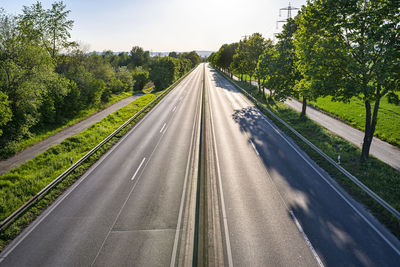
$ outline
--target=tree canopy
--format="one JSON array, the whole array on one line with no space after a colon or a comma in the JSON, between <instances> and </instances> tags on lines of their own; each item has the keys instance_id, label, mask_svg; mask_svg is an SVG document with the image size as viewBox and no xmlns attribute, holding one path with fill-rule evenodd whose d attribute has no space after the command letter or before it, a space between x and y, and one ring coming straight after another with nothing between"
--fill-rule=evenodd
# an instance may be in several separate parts
<instances>
[{"instance_id":1,"label":"tree canopy","mask_svg":"<svg viewBox=\"0 0 400 267\"><path fill-rule=\"evenodd\" d=\"M102 53L89 53L70 39L70 32L74 22L69 18L70 12L62 1L53 3L49 9L44 9L40 1L32 5L23 7L20 15L10 15L0 8L0 157L15 153L17 144L22 140L52 130L65 124L85 109L99 108L110 100L111 96L122 92L139 91L149 82L149 74L150 66L156 66L159 58L150 58L150 53L139 46L134 46L129 53L125 52L117 53L107 50ZM173 73L167 82L158 85L157 89L163 89L190 69L193 63L198 64L199 60L198 55L191 52L173 59ZM153 70L152 74L155 78L160 76Z\"/></svg>"},{"instance_id":2,"label":"tree canopy","mask_svg":"<svg viewBox=\"0 0 400 267\"><path fill-rule=\"evenodd\" d=\"M364 143L363 141L361 160L367 160L377 121L380 101L383 96L387 95L395 102L398 98L397 93L400 89L400 1L340 1L318 0L309 3L297 18L299 29L295 36L295 42L297 49L299 70L304 74L304 83L314 92L321 95L331 95L335 101L348 101L353 97L357 97L364 102L366 114Z\"/></svg>"},{"instance_id":3,"label":"tree canopy","mask_svg":"<svg viewBox=\"0 0 400 267\"><path fill-rule=\"evenodd\" d=\"M276 100L282 101L289 97L303 98L303 106L302 115L306 114L307 98L312 100L322 96L331 96L333 100L347 102L354 98L360 99L364 102L366 118L365 123L365 133L361 156L362 162L368 158L369 151L378 118L379 105L382 97L386 96L392 103L400 104L399 94L400 86L400 2L391 0L368 1L352 0L314 0L306 2L294 20L290 18L283 27L283 31L276 36L278 41L274 44L270 41L263 39L261 35L256 33L239 41L234 51L231 64L223 55L230 45L225 43L217 52L210 55L209 60L212 65L227 72L232 72L242 78L246 73L249 78L256 78L261 86L270 90L270 95Z\"/></svg>"}]
</instances>

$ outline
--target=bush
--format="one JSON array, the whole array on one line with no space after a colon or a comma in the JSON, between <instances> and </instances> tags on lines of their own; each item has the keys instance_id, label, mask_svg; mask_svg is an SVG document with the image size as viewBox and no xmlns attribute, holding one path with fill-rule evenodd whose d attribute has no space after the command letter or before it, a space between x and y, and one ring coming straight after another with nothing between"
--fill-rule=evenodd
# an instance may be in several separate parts
<instances>
[{"instance_id":1,"label":"bush","mask_svg":"<svg viewBox=\"0 0 400 267\"><path fill-rule=\"evenodd\" d=\"M106 86L103 80L97 79L93 79L88 83L89 87L88 104L92 104L94 106L98 106L100 105L103 92L106 88Z\"/></svg>"},{"instance_id":2,"label":"bush","mask_svg":"<svg viewBox=\"0 0 400 267\"><path fill-rule=\"evenodd\" d=\"M168 87L170 85L177 79L179 75L180 63L179 59L168 57L163 57L153 61L150 67L151 69L149 75L150 79L152 80L155 85L155 90L161 90Z\"/></svg>"},{"instance_id":3,"label":"bush","mask_svg":"<svg viewBox=\"0 0 400 267\"><path fill-rule=\"evenodd\" d=\"M133 89L134 91L138 91L142 90L149 80L149 72L142 70L138 70L133 73L133 76L134 82Z\"/></svg>"},{"instance_id":4,"label":"bush","mask_svg":"<svg viewBox=\"0 0 400 267\"><path fill-rule=\"evenodd\" d=\"M118 79L114 78L110 81L109 86L109 88L112 93L119 93L125 90L123 82L122 82Z\"/></svg>"}]
</instances>

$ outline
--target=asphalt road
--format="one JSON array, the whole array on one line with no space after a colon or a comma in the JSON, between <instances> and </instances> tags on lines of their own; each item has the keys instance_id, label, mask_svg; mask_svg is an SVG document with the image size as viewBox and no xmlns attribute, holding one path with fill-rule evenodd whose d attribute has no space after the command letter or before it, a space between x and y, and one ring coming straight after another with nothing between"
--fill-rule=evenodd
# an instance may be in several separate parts
<instances>
[{"instance_id":1,"label":"asphalt road","mask_svg":"<svg viewBox=\"0 0 400 267\"><path fill-rule=\"evenodd\" d=\"M192 166L190 160L194 154L193 150L199 111L202 72L203 68L199 66L173 90L136 126L84 176L9 246L0 255L1 266L168 266L173 261L178 261L182 234L182 226L185 219L184 211L188 196Z\"/></svg>"},{"instance_id":2,"label":"asphalt road","mask_svg":"<svg viewBox=\"0 0 400 267\"><path fill-rule=\"evenodd\" d=\"M135 95L126 98L96 113L81 121L66 128L31 146L25 149L13 156L9 158L4 160L0 160L0 174L6 173L8 171L33 158L37 155L47 150L53 145L60 143L67 138L75 135L89 127L93 124L99 121L110 114L123 107L127 105L142 95Z\"/></svg>"},{"instance_id":3,"label":"asphalt road","mask_svg":"<svg viewBox=\"0 0 400 267\"><path fill-rule=\"evenodd\" d=\"M394 237L361 206L350 197L320 168L266 117L230 83L210 68L208 72L215 132L215 140L219 162L222 192L225 205L227 226L233 264L239 266L292 266L317 264L316 255L322 264L328 266L398 266L400 259L400 245L398 240ZM315 254L305 251L305 236L315 250ZM296 228L297 222L303 231L304 235Z\"/></svg>"},{"instance_id":4,"label":"asphalt road","mask_svg":"<svg viewBox=\"0 0 400 267\"><path fill-rule=\"evenodd\" d=\"M215 258L214 264L232 266L396 266L400 260L400 243L388 231L357 203L348 196L332 179L266 118L240 93L226 80L207 66L205 77L206 114L203 121L206 129L207 169L208 225L211 232L206 236L209 246L208 256ZM0 254L0 266L190 266L193 248L193 223L198 170L200 127L200 106L202 93L203 65L200 65L172 91L112 149Z\"/></svg>"}]
</instances>

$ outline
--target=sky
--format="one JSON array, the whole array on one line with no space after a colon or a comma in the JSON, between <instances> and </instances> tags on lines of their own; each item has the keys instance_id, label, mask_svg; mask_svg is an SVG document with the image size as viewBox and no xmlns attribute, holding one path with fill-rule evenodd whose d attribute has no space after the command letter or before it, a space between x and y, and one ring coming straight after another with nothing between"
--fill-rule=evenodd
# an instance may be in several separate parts
<instances>
[{"instance_id":1,"label":"sky","mask_svg":"<svg viewBox=\"0 0 400 267\"><path fill-rule=\"evenodd\" d=\"M146 50L157 52L204 50L217 51L222 44L236 42L246 36L258 31L266 38L272 38L281 28L282 22L277 30L276 21L286 19L288 11L282 11L279 17L280 9L288 6L289 1L277 0L64 0L68 10L72 10L69 16L74 22L74 26L71 32L71 41L77 41L91 51L102 51L107 50L118 51L129 51L135 45L141 46ZM0 0L0 7L4 8L7 13L20 14L23 6L30 6L37 0ZM306 4L306 0L291 0L291 5L298 8ZM46 9L51 7L52 0L42 0L41 2ZM298 11L292 11L293 17Z\"/></svg>"}]
</instances>

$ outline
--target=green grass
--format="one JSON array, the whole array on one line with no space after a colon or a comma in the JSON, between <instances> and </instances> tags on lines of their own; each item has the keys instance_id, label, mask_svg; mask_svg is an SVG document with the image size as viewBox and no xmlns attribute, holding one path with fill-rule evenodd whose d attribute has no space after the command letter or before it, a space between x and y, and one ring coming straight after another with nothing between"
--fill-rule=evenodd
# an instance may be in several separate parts
<instances>
[{"instance_id":1,"label":"green grass","mask_svg":"<svg viewBox=\"0 0 400 267\"><path fill-rule=\"evenodd\" d=\"M310 101L309 104L317 109L342 121L360 130L364 131L365 127L365 107L363 101L353 97L349 103L337 102L331 100L331 97L321 97L314 101ZM400 147L400 106L389 103L387 97L385 97L381 100L378 115L378 120L374 135L382 140L392 144L393 145ZM242 75L247 82L250 77L247 75Z\"/></svg>"},{"instance_id":2,"label":"green grass","mask_svg":"<svg viewBox=\"0 0 400 267\"><path fill-rule=\"evenodd\" d=\"M360 149L347 141L333 134L326 129L311 120L307 118L300 118L299 114L284 104L279 102L270 102L262 98L256 87L252 86L245 82L235 82L250 93L272 111L330 157L336 159L339 153L341 156L341 165L382 198L396 209L400 211L400 196L399 192L400 184L400 173L388 165L372 157L366 163L360 163L359 159L360 155ZM364 204L369 210L375 216L391 230L393 234L400 238L400 222L339 171L331 164L295 135L288 129L268 113L264 112L271 120L289 136L320 166L324 169L351 195L360 202Z\"/></svg>"},{"instance_id":3,"label":"green grass","mask_svg":"<svg viewBox=\"0 0 400 267\"><path fill-rule=\"evenodd\" d=\"M119 94L112 94L108 102L104 104L100 107L92 107L82 110L71 120L61 125L51 129L51 128L43 130L42 132L35 134L28 138L18 141L12 142L3 148L0 149L0 159L4 159L10 157L28 147L43 140L48 137L74 124L75 124L93 114L119 101L132 95L132 92L123 92Z\"/></svg>"},{"instance_id":4,"label":"green grass","mask_svg":"<svg viewBox=\"0 0 400 267\"><path fill-rule=\"evenodd\" d=\"M146 94L149 93L150 93L154 90L154 86L150 86L150 87L143 89L142 92Z\"/></svg>"},{"instance_id":5,"label":"green grass","mask_svg":"<svg viewBox=\"0 0 400 267\"><path fill-rule=\"evenodd\" d=\"M243 80L249 82L250 78L250 76L247 74L243 74L242 76ZM232 74L238 78L240 78L240 75L236 73L234 73ZM258 82L257 81L255 77L251 77L251 82L252 81ZM263 79L259 80L262 82L263 82Z\"/></svg>"},{"instance_id":6,"label":"green grass","mask_svg":"<svg viewBox=\"0 0 400 267\"><path fill-rule=\"evenodd\" d=\"M354 98L351 99L350 103L335 102L331 101L331 97L322 97L310 103L315 107L361 130L365 130L365 109L364 104L361 100ZM396 146L400 146L400 106L388 103L388 100L385 96L381 101L378 116L378 120L375 132L375 136Z\"/></svg>"},{"instance_id":7,"label":"green grass","mask_svg":"<svg viewBox=\"0 0 400 267\"><path fill-rule=\"evenodd\" d=\"M4 219L67 169L70 165L69 157L73 157L75 162L119 127L126 121L159 95L171 90L184 78L191 72L188 72L167 89L142 96L126 106L111 114L75 136L65 139L61 144L53 146L45 152L5 174L0 176L0 220ZM43 196L33 205L5 228L0 234L0 251L38 216L88 169L93 164L109 149L128 131L154 106L163 98L161 97L111 139L60 182Z\"/></svg>"}]
</instances>

